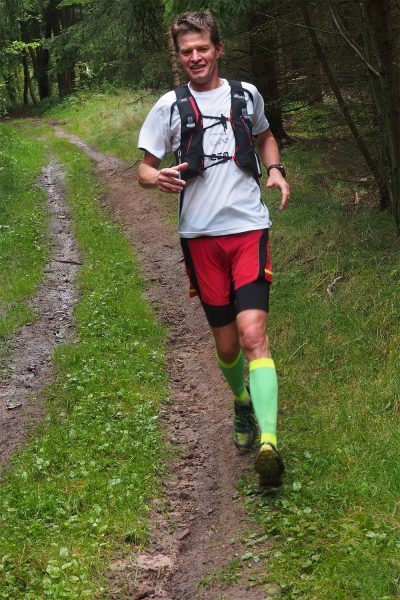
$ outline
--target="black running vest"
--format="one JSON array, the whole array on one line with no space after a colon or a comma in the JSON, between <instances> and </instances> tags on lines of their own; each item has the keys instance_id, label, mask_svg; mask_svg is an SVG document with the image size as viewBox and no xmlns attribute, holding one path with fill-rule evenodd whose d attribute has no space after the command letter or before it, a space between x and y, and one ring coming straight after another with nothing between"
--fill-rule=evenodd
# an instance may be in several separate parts
<instances>
[{"instance_id":1,"label":"black running vest","mask_svg":"<svg viewBox=\"0 0 400 600\"><path fill-rule=\"evenodd\" d=\"M175 152L176 163L188 162L188 167L181 174L182 179L186 180L202 174L207 169L232 159L241 168L253 175L258 183L261 173L258 158L255 153L252 132L252 123L247 111L247 104L243 87L239 81L228 80L231 90L231 109L229 119L223 115L217 116L202 115L196 102L187 84L175 89L177 107L179 111L181 123L181 142L179 147ZM221 123L227 129L229 122L232 127L235 140L235 153L231 157L227 152L205 155L203 147L203 138L205 130ZM204 160L207 156L213 162L208 167L204 167ZM203 119L215 121L205 128ZM171 119L175 104L171 108ZM252 99L250 92L246 91Z\"/></svg>"}]
</instances>

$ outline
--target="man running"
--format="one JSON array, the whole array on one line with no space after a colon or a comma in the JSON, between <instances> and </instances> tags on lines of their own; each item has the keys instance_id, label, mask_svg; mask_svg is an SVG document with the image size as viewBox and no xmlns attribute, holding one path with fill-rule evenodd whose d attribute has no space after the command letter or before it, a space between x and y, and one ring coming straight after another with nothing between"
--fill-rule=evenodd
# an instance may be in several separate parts
<instances>
[{"instance_id":1,"label":"man running","mask_svg":"<svg viewBox=\"0 0 400 600\"><path fill-rule=\"evenodd\" d=\"M234 395L233 440L239 452L248 452L257 445L255 468L259 475L261 488L275 489L281 485L284 465L278 450L276 433L278 389L276 373L266 332L269 286L272 280L268 235L271 224L268 210L261 200L257 159L254 150L254 144L268 174L267 188L278 188L281 192L280 210L284 210L289 199L289 189L277 146L264 113L264 101L255 86L242 82L228 81L219 77L218 63L222 50L217 24L212 14L208 11L187 13L178 17L170 28L181 64L189 80L188 84L162 96L149 113L140 132L138 147L144 150L144 157L139 167L139 183L146 188L157 187L164 192L180 194L179 231L187 271L190 281L190 294L199 296L215 340L218 364ZM169 151L175 152L177 166L160 169L160 162ZM244 355L249 365L249 389L244 382Z\"/></svg>"}]
</instances>

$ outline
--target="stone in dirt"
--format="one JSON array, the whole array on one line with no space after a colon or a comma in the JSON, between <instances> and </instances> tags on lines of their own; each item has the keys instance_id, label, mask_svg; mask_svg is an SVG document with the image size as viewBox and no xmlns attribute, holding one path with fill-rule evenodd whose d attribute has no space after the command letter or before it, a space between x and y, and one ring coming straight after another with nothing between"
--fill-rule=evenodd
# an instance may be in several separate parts
<instances>
[{"instance_id":1,"label":"stone in dirt","mask_svg":"<svg viewBox=\"0 0 400 600\"><path fill-rule=\"evenodd\" d=\"M171 557L160 554L153 555L144 554L140 554L137 559L137 566L144 572L150 571L155 572L160 576L161 573L166 570L171 570L173 567L173 561Z\"/></svg>"}]
</instances>

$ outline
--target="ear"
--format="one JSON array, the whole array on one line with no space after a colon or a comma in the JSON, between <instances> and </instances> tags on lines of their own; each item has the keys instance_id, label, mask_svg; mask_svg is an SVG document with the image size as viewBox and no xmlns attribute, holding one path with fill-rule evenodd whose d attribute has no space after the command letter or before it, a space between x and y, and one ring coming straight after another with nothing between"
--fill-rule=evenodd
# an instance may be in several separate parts
<instances>
[{"instance_id":1,"label":"ear","mask_svg":"<svg viewBox=\"0 0 400 600\"><path fill-rule=\"evenodd\" d=\"M218 59L222 54L223 50L222 44L220 44L216 46L216 55Z\"/></svg>"}]
</instances>

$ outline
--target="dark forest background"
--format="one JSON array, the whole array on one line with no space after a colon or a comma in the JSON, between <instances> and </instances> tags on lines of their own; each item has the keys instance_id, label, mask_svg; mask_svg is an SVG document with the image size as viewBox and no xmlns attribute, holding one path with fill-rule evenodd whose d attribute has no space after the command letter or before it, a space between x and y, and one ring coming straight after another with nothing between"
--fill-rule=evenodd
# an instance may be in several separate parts
<instances>
[{"instance_id":1,"label":"dark forest background","mask_svg":"<svg viewBox=\"0 0 400 600\"><path fill-rule=\"evenodd\" d=\"M0 0L0 111L3 117L20 105L50 105L70 95L90 88L108 90L120 87L162 90L178 85L182 78L168 31L168 24L179 12L210 8L218 18L225 49L220 72L227 77L251 81L257 85L265 99L267 116L277 140L283 145L297 142L297 133L290 126L292 115L311 114L314 131L319 130L322 138L329 127L330 139L350 141L357 150L345 175L371 188L381 210L391 210L400 233L400 185L399 162L400 126L399 103L400 83L399 0L323 0L318 2L291 0L211 0L207 3L191 0Z\"/></svg>"}]
</instances>

